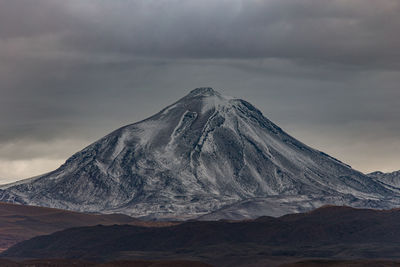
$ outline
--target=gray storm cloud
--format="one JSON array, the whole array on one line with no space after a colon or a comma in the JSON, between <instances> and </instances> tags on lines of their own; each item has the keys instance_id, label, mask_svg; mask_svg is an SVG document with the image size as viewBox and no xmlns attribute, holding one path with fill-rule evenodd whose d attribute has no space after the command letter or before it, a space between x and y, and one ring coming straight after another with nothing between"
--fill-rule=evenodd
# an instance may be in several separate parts
<instances>
[{"instance_id":1,"label":"gray storm cloud","mask_svg":"<svg viewBox=\"0 0 400 267\"><path fill-rule=\"evenodd\" d=\"M291 1L287 0L261 1L254 0L242 1L235 0L215 1L180 1L176 0L146 1L95 1L91 0L81 1L76 0L59 2L38 0L34 2L25 0L9 1L2 0L0 18L1 25L8 25L0 30L1 39L12 39L16 42L21 41L31 41L43 47L42 39L57 52L74 53L126 54L144 57L194 58L279 58L317 62L333 62L352 65L379 64L388 67L398 67L399 57L398 49L400 40L396 34L400 25L400 19L397 15L400 10L400 3L395 0L345 0L320 1L314 0Z\"/></svg>"},{"instance_id":2,"label":"gray storm cloud","mask_svg":"<svg viewBox=\"0 0 400 267\"><path fill-rule=\"evenodd\" d=\"M193 87L212 86L226 94L247 99L261 109L265 115L306 143L333 155L363 171L400 169L399 102L400 40L398 33L400 26L400 2L396 0L334 0L330 1L310 0L291 1L287 0L262 1L250 0L193 1L163 0L130 1L126 0L102 1L0 0L0 148L0 177L5 181L32 176L53 169L74 152L117 127L145 118L183 95Z\"/></svg>"}]
</instances>

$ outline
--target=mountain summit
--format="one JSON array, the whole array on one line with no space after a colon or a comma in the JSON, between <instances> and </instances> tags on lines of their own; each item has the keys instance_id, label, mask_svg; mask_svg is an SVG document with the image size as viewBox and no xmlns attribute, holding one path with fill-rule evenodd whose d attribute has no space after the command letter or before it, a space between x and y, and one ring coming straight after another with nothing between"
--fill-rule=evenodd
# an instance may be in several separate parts
<instances>
[{"instance_id":1,"label":"mountain summit","mask_svg":"<svg viewBox=\"0 0 400 267\"><path fill-rule=\"evenodd\" d=\"M226 97L211 88L196 88L187 95L148 119L118 129L75 154L56 170L42 176L0 187L0 200L10 202L83 211L111 213L119 212L138 217L153 219L173 218L178 219L202 217L206 219L231 218L250 218L265 215L281 215L289 212L306 210L325 204L342 204L367 207L393 207L398 203L396 190L387 187L341 162L294 139L269 120L256 108L244 100Z\"/></svg>"},{"instance_id":2,"label":"mountain summit","mask_svg":"<svg viewBox=\"0 0 400 267\"><path fill-rule=\"evenodd\" d=\"M208 87L199 87L201 88L197 88L191 91L187 96L188 97L204 96L208 97L213 96L220 96L221 98L221 94L213 89L214 88Z\"/></svg>"}]
</instances>

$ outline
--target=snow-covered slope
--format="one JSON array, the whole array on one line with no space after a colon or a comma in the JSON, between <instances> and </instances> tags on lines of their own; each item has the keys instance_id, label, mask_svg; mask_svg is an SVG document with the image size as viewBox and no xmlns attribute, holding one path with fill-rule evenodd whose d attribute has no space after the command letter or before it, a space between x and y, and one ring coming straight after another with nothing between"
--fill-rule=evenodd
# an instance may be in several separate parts
<instances>
[{"instance_id":1,"label":"snow-covered slope","mask_svg":"<svg viewBox=\"0 0 400 267\"><path fill-rule=\"evenodd\" d=\"M396 171L389 173L385 173L378 171L376 172L375 172L368 174L368 176L373 178L382 183L389 186L397 188L400 190L400 171Z\"/></svg>"},{"instance_id":2,"label":"snow-covered slope","mask_svg":"<svg viewBox=\"0 0 400 267\"><path fill-rule=\"evenodd\" d=\"M296 140L262 115L260 111L244 100L225 97L210 88L197 88L181 99L155 115L143 121L120 128L72 156L59 169L39 177L11 185L0 187L0 200L34 205L95 212L121 212L134 216L150 218L193 218L246 202L266 200L262 203L276 203L274 209L279 209L279 203L301 210L314 207L310 203L317 205L340 201L345 204L360 203L364 206L381 207L392 207L396 201L397 193L339 161ZM243 217L254 217L276 213L268 210L269 205L261 205L260 212L254 211Z\"/></svg>"}]
</instances>

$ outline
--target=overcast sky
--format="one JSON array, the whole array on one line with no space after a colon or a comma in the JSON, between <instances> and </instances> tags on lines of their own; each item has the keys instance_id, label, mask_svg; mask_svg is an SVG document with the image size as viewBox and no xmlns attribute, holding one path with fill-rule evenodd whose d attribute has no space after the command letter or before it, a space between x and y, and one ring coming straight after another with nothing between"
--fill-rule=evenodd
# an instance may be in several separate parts
<instances>
[{"instance_id":1,"label":"overcast sky","mask_svg":"<svg viewBox=\"0 0 400 267\"><path fill-rule=\"evenodd\" d=\"M197 87L210 86L224 94L248 100L261 110L266 116L296 138L349 164L354 168L364 172L377 170L392 171L400 169L400 0L264 0L80 0L0 0L0 184L40 174L55 169L74 153L118 127L146 118Z\"/></svg>"}]
</instances>

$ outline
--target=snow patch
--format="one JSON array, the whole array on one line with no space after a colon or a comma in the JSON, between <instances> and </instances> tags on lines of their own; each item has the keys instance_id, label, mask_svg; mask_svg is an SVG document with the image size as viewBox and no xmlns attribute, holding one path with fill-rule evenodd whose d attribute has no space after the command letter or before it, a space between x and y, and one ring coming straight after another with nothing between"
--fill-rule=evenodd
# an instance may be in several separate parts
<instances>
[{"instance_id":1,"label":"snow patch","mask_svg":"<svg viewBox=\"0 0 400 267\"><path fill-rule=\"evenodd\" d=\"M139 145L141 146L145 146L152 142L153 138L159 133L159 131L167 125L165 122L153 120L148 120L136 125L136 126L139 131L138 135L139 139Z\"/></svg>"},{"instance_id":2,"label":"snow patch","mask_svg":"<svg viewBox=\"0 0 400 267\"><path fill-rule=\"evenodd\" d=\"M202 102L202 105L201 114L204 114L210 111L211 110L221 110L222 107L226 108L231 106L230 100L233 98L229 97L216 95L212 95L214 96L205 97Z\"/></svg>"},{"instance_id":3,"label":"snow patch","mask_svg":"<svg viewBox=\"0 0 400 267\"><path fill-rule=\"evenodd\" d=\"M121 153L125 146L125 142L128 138L130 135L129 131L125 130L126 131L123 131L121 135L118 139L117 144L115 147L115 148L111 157L111 160L113 160Z\"/></svg>"}]
</instances>

